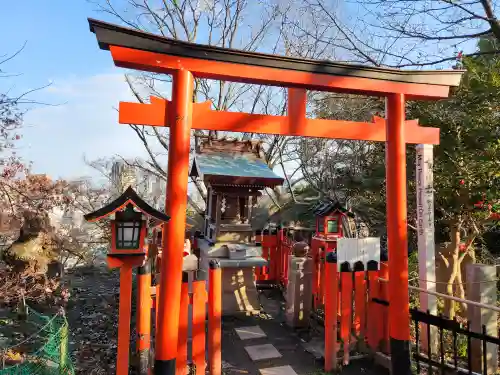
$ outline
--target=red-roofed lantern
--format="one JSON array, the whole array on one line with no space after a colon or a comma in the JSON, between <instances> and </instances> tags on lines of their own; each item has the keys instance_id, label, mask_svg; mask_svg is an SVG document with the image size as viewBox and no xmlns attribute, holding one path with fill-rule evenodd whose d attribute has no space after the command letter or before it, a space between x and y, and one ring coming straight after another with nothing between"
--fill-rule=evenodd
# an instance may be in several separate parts
<instances>
[{"instance_id":1,"label":"red-roofed lantern","mask_svg":"<svg viewBox=\"0 0 500 375\"><path fill-rule=\"evenodd\" d=\"M91 222L96 222L111 216L111 245L108 254L108 264L112 267L119 267L125 258L138 258L136 262L130 260L126 261L132 266L141 264L147 254L146 246L147 220L152 220L158 224L168 221L169 217L165 214L153 208L141 198L137 194L130 186L125 192L112 202L97 210L84 216L85 220ZM120 258L122 262L117 261Z\"/></svg>"},{"instance_id":2,"label":"red-roofed lantern","mask_svg":"<svg viewBox=\"0 0 500 375\"><path fill-rule=\"evenodd\" d=\"M327 201L319 204L314 211L316 218L316 231L311 241L311 256L314 262L313 283L313 288L314 304L315 308L323 307L324 295L323 285L320 281L324 274L325 257L328 252L336 252L337 246L337 240L345 236L351 237L350 228L348 221L348 217L354 217L353 213L344 207L338 202Z\"/></svg>"},{"instance_id":3,"label":"red-roofed lantern","mask_svg":"<svg viewBox=\"0 0 500 375\"><path fill-rule=\"evenodd\" d=\"M139 197L132 188L128 187L123 194L107 205L95 211L84 216L86 221L95 222L110 217L111 244L107 255L108 267L113 268L120 268L120 293L118 327L118 341L116 375L127 375L129 370L130 321L131 313L132 278L132 268L139 267L137 277L138 291L137 295L139 308L137 312L137 348L139 360L139 368L149 368L150 331L151 325L151 262L147 258L148 254L146 241L145 241L148 228L148 220L153 220L157 224L168 221L169 217L163 213L156 210Z\"/></svg>"}]
</instances>

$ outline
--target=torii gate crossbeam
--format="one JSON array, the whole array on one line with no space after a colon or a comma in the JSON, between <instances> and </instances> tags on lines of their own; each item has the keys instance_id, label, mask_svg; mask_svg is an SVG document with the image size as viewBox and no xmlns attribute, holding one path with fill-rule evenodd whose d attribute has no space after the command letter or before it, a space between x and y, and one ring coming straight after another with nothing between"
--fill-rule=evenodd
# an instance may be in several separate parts
<instances>
[{"instance_id":1,"label":"torii gate crossbeam","mask_svg":"<svg viewBox=\"0 0 500 375\"><path fill-rule=\"evenodd\" d=\"M173 75L172 102L153 100L151 105L121 103L120 122L170 127L166 212L171 218L163 238L164 258L162 262L155 367L155 375L174 375L176 370L176 363L183 249L191 129L207 128L212 130L247 131L260 133L385 141L387 154L387 220L389 251L389 325L392 373L400 375L411 375L409 343L410 339L410 324L408 294L407 222L406 183L406 142L438 144L440 131L430 128L418 127L416 121L405 121L405 102L409 99L437 99L447 97L451 86L458 86L463 72L458 70L444 71L405 71L322 61L307 60L233 50L178 41L94 20L89 20L91 31L96 34L100 48L110 50L116 66ZM192 104L194 77L287 87L290 91L288 117L211 112L207 104ZM386 97L386 120L375 119L374 123L360 123L305 119L305 90L327 91Z\"/></svg>"},{"instance_id":2,"label":"torii gate crossbeam","mask_svg":"<svg viewBox=\"0 0 500 375\"><path fill-rule=\"evenodd\" d=\"M386 122L383 118L374 116L371 122L360 122L339 120L307 119L305 113L301 113L296 103L305 103L306 89L288 89L288 116L280 116L221 111L212 111L210 102L194 103L192 113L192 129L201 130L211 130L295 136L373 141L386 142ZM119 102L119 123L152 126L169 127L169 115L172 111L172 102L155 97L150 97L150 104ZM439 144L439 128L426 127L418 126L418 120L406 120L404 129L405 142L412 144Z\"/></svg>"}]
</instances>

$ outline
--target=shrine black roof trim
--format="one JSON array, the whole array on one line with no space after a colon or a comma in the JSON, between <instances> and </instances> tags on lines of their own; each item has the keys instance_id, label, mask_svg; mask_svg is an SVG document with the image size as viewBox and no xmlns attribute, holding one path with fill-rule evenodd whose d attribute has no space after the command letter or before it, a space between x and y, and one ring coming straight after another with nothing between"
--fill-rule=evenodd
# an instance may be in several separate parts
<instances>
[{"instance_id":1,"label":"shrine black roof trim","mask_svg":"<svg viewBox=\"0 0 500 375\"><path fill-rule=\"evenodd\" d=\"M91 213L84 215L85 220L90 222L99 220L99 219L112 214L124 206L127 201L132 201L135 206L143 213L150 217L159 221L166 222L170 220L169 216L157 210L151 206L140 197L130 185L119 197L105 206Z\"/></svg>"}]
</instances>

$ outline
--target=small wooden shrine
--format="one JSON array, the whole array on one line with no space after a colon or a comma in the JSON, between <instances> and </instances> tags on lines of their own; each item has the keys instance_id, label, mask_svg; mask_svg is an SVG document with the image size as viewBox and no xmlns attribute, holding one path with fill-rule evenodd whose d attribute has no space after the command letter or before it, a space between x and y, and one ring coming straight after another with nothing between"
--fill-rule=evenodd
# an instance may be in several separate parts
<instances>
[{"instance_id":1,"label":"small wooden shrine","mask_svg":"<svg viewBox=\"0 0 500 375\"><path fill-rule=\"evenodd\" d=\"M264 160L261 142L253 141L242 141L222 139L216 140L208 138L198 146L191 169L190 176L202 180L207 190L207 202L204 231L205 238L213 243L222 241L226 242L249 243L253 242L253 231L251 226L252 208L256 205L256 201L265 187L273 188L283 183L283 179L275 174L267 165Z\"/></svg>"},{"instance_id":2,"label":"small wooden shrine","mask_svg":"<svg viewBox=\"0 0 500 375\"><path fill-rule=\"evenodd\" d=\"M262 247L255 243L254 228L252 228L251 221L260 191L267 187L272 188L283 183L283 179L275 174L265 163L260 142L221 139L215 140L208 138L203 141L196 150L190 174L191 177L203 181L207 190L207 205L205 213L204 235L196 241L199 248L201 269L208 269L210 262L216 261L222 269L222 311L224 315L232 315L238 313L256 313L261 309L254 278L254 268L268 266L268 261L262 257Z\"/></svg>"},{"instance_id":3,"label":"small wooden shrine","mask_svg":"<svg viewBox=\"0 0 500 375\"><path fill-rule=\"evenodd\" d=\"M354 214L340 204L339 202L327 201L318 205L314 211L316 218L316 237L320 237L329 240L335 239L341 237L352 237L348 233L353 231L350 218L354 218Z\"/></svg>"},{"instance_id":4,"label":"small wooden shrine","mask_svg":"<svg viewBox=\"0 0 500 375\"><path fill-rule=\"evenodd\" d=\"M325 252L332 251L336 251L337 239L345 237L355 237L356 229L353 219L356 216L337 201L331 201L329 200L319 203L316 207L313 212L316 218L316 228L315 233L312 239L312 245L313 253L320 248Z\"/></svg>"}]
</instances>

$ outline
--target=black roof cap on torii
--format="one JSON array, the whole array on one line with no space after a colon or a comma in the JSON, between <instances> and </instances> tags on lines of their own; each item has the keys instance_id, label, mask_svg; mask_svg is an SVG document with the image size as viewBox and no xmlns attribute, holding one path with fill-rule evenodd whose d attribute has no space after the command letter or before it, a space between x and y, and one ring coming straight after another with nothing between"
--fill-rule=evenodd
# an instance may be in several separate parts
<instances>
[{"instance_id":1,"label":"black roof cap on torii","mask_svg":"<svg viewBox=\"0 0 500 375\"><path fill-rule=\"evenodd\" d=\"M105 206L91 213L84 215L85 221L93 222L115 213L125 207L126 205L131 204L137 208L144 214L152 218L162 222L166 222L171 218L167 215L157 210L151 206L140 197L130 185L119 197Z\"/></svg>"},{"instance_id":2,"label":"black roof cap on torii","mask_svg":"<svg viewBox=\"0 0 500 375\"><path fill-rule=\"evenodd\" d=\"M88 18L91 32L95 33L100 49L109 50L111 46L116 46L186 58L193 58L197 59L271 68L275 68L312 73L320 72L327 75L384 80L404 83L458 86L463 72L462 70L435 70L431 71L415 70L403 70L391 68L359 65L342 62L325 61L288 57L205 45L181 41L102 21Z\"/></svg>"}]
</instances>

